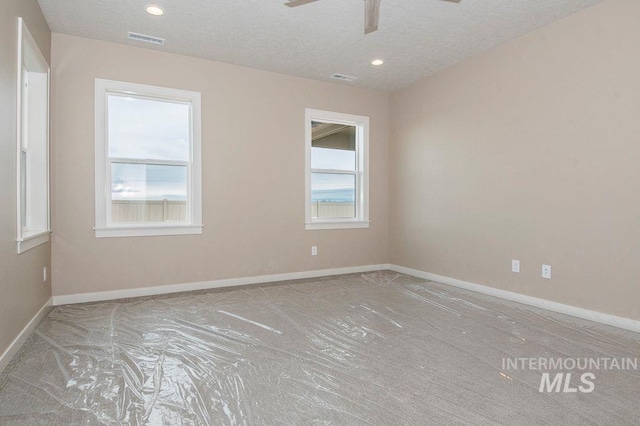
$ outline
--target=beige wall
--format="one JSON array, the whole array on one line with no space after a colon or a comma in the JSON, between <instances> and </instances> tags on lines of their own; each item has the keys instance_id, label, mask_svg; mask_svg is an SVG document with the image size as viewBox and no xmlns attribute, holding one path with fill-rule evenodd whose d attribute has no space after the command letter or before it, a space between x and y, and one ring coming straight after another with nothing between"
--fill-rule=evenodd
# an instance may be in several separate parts
<instances>
[{"instance_id":1,"label":"beige wall","mask_svg":"<svg viewBox=\"0 0 640 426\"><path fill-rule=\"evenodd\" d=\"M0 285L0 355L4 352L12 341L49 299L51 294L50 282L44 283L42 277L42 268L50 264L51 253L49 244L39 246L20 255L16 255L16 139L17 47L17 18L22 16L46 59L50 59L50 33L36 0L1 0L0 5L0 175Z\"/></svg>"},{"instance_id":2,"label":"beige wall","mask_svg":"<svg viewBox=\"0 0 640 426\"><path fill-rule=\"evenodd\" d=\"M640 59L638 43L640 39L640 3L636 0L610 0L466 61L394 94L391 99L391 172L390 176L391 212L391 263L624 317L640 320ZM540 277L541 263L551 263L553 275L551 282ZM521 260L521 274L511 273L510 259Z\"/></svg>"},{"instance_id":3,"label":"beige wall","mask_svg":"<svg viewBox=\"0 0 640 426\"><path fill-rule=\"evenodd\" d=\"M54 294L60 295L388 262L598 311L639 319L640 231L640 65L636 49L640 31L633 17L640 16L640 3L633 0L610 0L478 56L393 94L389 106L387 94L58 34L53 35L53 90L52 194ZM200 237L94 238L93 83L96 77L201 91L203 98L203 171L205 232ZM308 107L371 116L371 228L367 230L304 231L303 108ZM542 262L553 265L552 281L539 277ZM521 260L522 273L510 273L510 259ZM310 256L310 245L319 245L319 257ZM390 154L387 139L389 111L391 119Z\"/></svg>"},{"instance_id":4,"label":"beige wall","mask_svg":"<svg viewBox=\"0 0 640 426\"><path fill-rule=\"evenodd\" d=\"M149 50L57 34L52 39L53 62L52 199L54 295L62 295L219 279L383 263L388 262L388 94L315 81ZM94 78L112 79L202 92L203 195L204 233L199 236L186 236L95 239L94 234ZM306 107L370 116L371 129L370 150L370 229L304 231L304 111ZM319 256L310 256L312 245L318 245Z\"/></svg>"}]
</instances>

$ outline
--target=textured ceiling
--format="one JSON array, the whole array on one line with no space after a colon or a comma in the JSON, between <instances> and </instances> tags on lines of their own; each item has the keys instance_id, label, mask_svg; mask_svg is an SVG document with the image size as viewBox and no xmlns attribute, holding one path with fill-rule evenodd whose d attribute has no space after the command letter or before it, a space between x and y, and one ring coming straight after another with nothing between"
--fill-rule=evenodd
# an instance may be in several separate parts
<instances>
[{"instance_id":1,"label":"textured ceiling","mask_svg":"<svg viewBox=\"0 0 640 426\"><path fill-rule=\"evenodd\" d=\"M121 43L327 81L334 72L359 77L356 81L347 84L392 91L478 53L595 4L602 0L463 0L458 4L437 0L382 0L379 31L367 35L363 34L364 9L362 0L323 0L295 8L284 7L283 0L38 0L53 32ZM127 40L127 30L167 39L165 47ZM154 2L167 10L164 16L156 17L146 14L144 6ZM374 68L369 62L375 58L383 58L386 64Z\"/></svg>"}]
</instances>

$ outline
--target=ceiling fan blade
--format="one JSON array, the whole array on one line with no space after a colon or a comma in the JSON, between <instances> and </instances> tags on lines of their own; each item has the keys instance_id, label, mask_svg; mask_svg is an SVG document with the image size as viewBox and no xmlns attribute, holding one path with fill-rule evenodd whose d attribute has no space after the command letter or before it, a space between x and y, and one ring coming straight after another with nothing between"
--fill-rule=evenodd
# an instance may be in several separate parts
<instances>
[{"instance_id":1,"label":"ceiling fan blade","mask_svg":"<svg viewBox=\"0 0 640 426\"><path fill-rule=\"evenodd\" d=\"M289 7L295 7L314 2L318 0L291 0L284 4Z\"/></svg>"},{"instance_id":2,"label":"ceiling fan blade","mask_svg":"<svg viewBox=\"0 0 640 426\"><path fill-rule=\"evenodd\" d=\"M460 3L461 0L441 0L444 1L455 3Z\"/></svg>"},{"instance_id":3,"label":"ceiling fan blade","mask_svg":"<svg viewBox=\"0 0 640 426\"><path fill-rule=\"evenodd\" d=\"M377 30L378 28L380 8L380 0L365 0L365 34L368 34Z\"/></svg>"}]
</instances>

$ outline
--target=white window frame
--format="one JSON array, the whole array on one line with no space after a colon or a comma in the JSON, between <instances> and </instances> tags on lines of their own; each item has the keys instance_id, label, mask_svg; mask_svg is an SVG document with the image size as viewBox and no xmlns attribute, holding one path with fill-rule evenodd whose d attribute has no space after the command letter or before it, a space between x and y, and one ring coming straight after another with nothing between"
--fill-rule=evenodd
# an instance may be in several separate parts
<instances>
[{"instance_id":1,"label":"white window frame","mask_svg":"<svg viewBox=\"0 0 640 426\"><path fill-rule=\"evenodd\" d=\"M96 219L94 231L96 237L123 237L202 234L202 218L201 153L201 94L197 92L110 80L95 79L95 211ZM185 102L191 106L191 132L190 157L188 162L132 159L110 159L109 153L107 129L108 117L107 99L109 93L127 95L162 101ZM111 164L114 160L145 164L174 164L187 165L187 222L170 222L114 223L110 222L111 210Z\"/></svg>"},{"instance_id":2,"label":"white window frame","mask_svg":"<svg viewBox=\"0 0 640 426\"><path fill-rule=\"evenodd\" d=\"M50 67L37 45L23 19L18 17L17 91L17 141L16 145L17 219L17 253L20 254L49 241L51 232L50 225L49 150L50 75ZM36 103L36 108L41 107L36 117L30 117L32 105L29 101L29 89L23 90L23 85L27 87L32 74L44 75L44 80L40 77L36 77L37 85L46 85L44 105ZM36 141L29 139L29 132L34 118L38 131L42 135L34 147L31 143ZM25 208L22 204L22 184L25 184ZM22 158L24 152L26 169L23 172ZM34 161L42 167L30 167ZM36 70L26 68L29 66L39 68ZM25 65L25 61L31 62L31 65ZM23 99L26 92L27 99ZM44 114L40 113L44 107Z\"/></svg>"},{"instance_id":3,"label":"white window frame","mask_svg":"<svg viewBox=\"0 0 640 426\"><path fill-rule=\"evenodd\" d=\"M307 108L305 112L305 230L369 228L369 222L369 138L369 117ZM356 200L355 204L356 214L354 218L312 218L311 176L312 172L341 173L336 170L317 170L311 168L312 138L312 121L342 124L356 127Z\"/></svg>"}]
</instances>

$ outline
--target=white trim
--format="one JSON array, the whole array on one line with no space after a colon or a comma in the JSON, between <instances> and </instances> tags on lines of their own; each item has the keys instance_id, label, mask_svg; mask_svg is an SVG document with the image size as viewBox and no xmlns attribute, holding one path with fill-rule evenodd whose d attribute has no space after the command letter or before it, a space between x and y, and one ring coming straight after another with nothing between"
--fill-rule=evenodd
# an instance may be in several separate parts
<instances>
[{"instance_id":1,"label":"white trim","mask_svg":"<svg viewBox=\"0 0 640 426\"><path fill-rule=\"evenodd\" d=\"M52 296L54 306L69 304L92 302L172 293L256 284L290 280L312 278L344 274L389 270L452 286L550 311L568 315L623 329L640 333L640 321L629 319L576 307L490 287L392 264L371 265L308 271L208 281L111 291Z\"/></svg>"},{"instance_id":2,"label":"white trim","mask_svg":"<svg viewBox=\"0 0 640 426\"><path fill-rule=\"evenodd\" d=\"M305 115L305 230L364 228L369 228L369 117L307 108L305 108ZM318 121L355 126L358 132L356 151L357 170L353 171L329 170L322 170L326 173L354 174L356 178L356 200L355 204L356 218L338 219L331 220L323 219L313 220L311 210L311 174L318 171L311 168L312 129L311 121Z\"/></svg>"},{"instance_id":3,"label":"white trim","mask_svg":"<svg viewBox=\"0 0 640 426\"><path fill-rule=\"evenodd\" d=\"M16 136L17 140L16 165L16 232L16 241L21 240L23 224L22 223L22 169L22 150L23 116L22 111L23 107L22 102L23 66L23 58L24 54L23 43L25 36L25 29L24 20L18 16L17 43L17 83L16 106ZM17 246L17 252L21 253L19 243Z\"/></svg>"},{"instance_id":4,"label":"white trim","mask_svg":"<svg viewBox=\"0 0 640 426\"><path fill-rule=\"evenodd\" d=\"M53 298L50 298L16 337L0 357L0 373L4 370L28 338L35 330L44 317L50 312L48 308L52 306Z\"/></svg>"},{"instance_id":5,"label":"white trim","mask_svg":"<svg viewBox=\"0 0 640 426\"><path fill-rule=\"evenodd\" d=\"M49 174L50 112L50 85L51 77L50 66L42 54L36 42L22 18L18 16L17 23L17 37L18 41L17 56L16 137L16 193L17 197L16 210L16 253L20 254L37 246L48 242L51 230L50 221L50 178ZM42 208L46 209L43 219L32 225L37 228L24 230L32 219L27 219L27 223L22 223L22 197L21 193L22 175L22 166L21 155L24 148L23 143L23 107L22 103L23 93L23 67L25 59L25 46L27 46L41 70L41 74L46 74L46 111L44 149L44 169L38 173L44 173L45 199ZM27 179L27 197L28 201L26 214L27 218L31 217L30 206L32 202L30 184L31 179Z\"/></svg>"},{"instance_id":6,"label":"white trim","mask_svg":"<svg viewBox=\"0 0 640 426\"><path fill-rule=\"evenodd\" d=\"M335 221L317 222L305 223L305 229L308 230L338 229L346 229L369 228L370 221L362 221L354 220L348 221Z\"/></svg>"},{"instance_id":7,"label":"white trim","mask_svg":"<svg viewBox=\"0 0 640 426\"><path fill-rule=\"evenodd\" d=\"M17 241L17 253L20 254L26 251L36 247L42 244L49 242L50 236L51 231L43 231L41 232L35 233L32 235L27 235L23 234L22 239Z\"/></svg>"},{"instance_id":8,"label":"white trim","mask_svg":"<svg viewBox=\"0 0 640 426\"><path fill-rule=\"evenodd\" d=\"M203 225L181 225L163 226L160 225L156 226L122 226L110 228L94 228L96 238L113 237L123 237L146 236L180 235L191 235L202 234Z\"/></svg>"},{"instance_id":9,"label":"white trim","mask_svg":"<svg viewBox=\"0 0 640 426\"><path fill-rule=\"evenodd\" d=\"M101 79L95 78L95 85L95 237L123 237L196 234L202 234L202 184L201 151L201 94L198 92ZM190 158L188 162L155 160L150 161L109 158L107 135L107 97L108 93L128 94L151 99L184 103L190 105L191 113L191 133ZM124 160L144 164L187 164L188 176L187 223L178 225L174 223L154 222L135 224L110 223L108 208L111 198L110 171L106 164L115 160Z\"/></svg>"},{"instance_id":10,"label":"white trim","mask_svg":"<svg viewBox=\"0 0 640 426\"><path fill-rule=\"evenodd\" d=\"M391 264L389 269L393 271L440 283L511 301L587 320L623 329L640 333L640 321L616 316L563 304L547 300L469 282L405 267L397 265Z\"/></svg>"},{"instance_id":11,"label":"white trim","mask_svg":"<svg viewBox=\"0 0 640 426\"><path fill-rule=\"evenodd\" d=\"M174 293L180 292L228 287L301 279L321 277L344 274L368 272L390 269L388 264L381 264L377 265L370 265L298 272L249 277L225 279L190 283L110 291L53 296L53 306L109 300Z\"/></svg>"}]
</instances>

